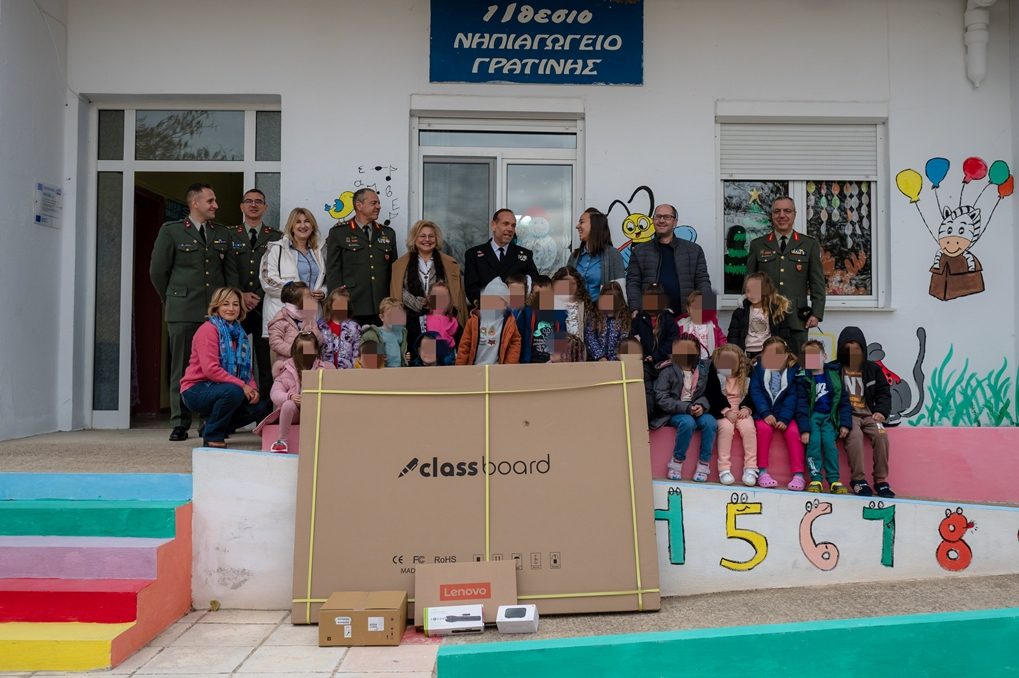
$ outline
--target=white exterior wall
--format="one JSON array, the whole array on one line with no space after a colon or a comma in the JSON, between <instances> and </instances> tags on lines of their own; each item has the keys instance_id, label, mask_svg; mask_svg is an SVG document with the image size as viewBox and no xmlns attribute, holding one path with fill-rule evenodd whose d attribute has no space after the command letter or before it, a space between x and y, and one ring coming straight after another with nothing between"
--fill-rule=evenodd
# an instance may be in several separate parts
<instances>
[{"instance_id":1,"label":"white exterior wall","mask_svg":"<svg viewBox=\"0 0 1019 678\"><path fill-rule=\"evenodd\" d=\"M101 102L103 95L214 95L228 102L233 95L280 95L282 103L282 213L301 204L317 211L349 185L359 164L386 162L399 168L392 182L405 207L409 204L411 94L568 98L582 101L585 119L584 203L605 208L643 183L652 186L658 199L678 204L681 222L696 225L716 288L723 284L715 111L718 100L759 101L879 102L888 107L887 169L876 191L890 214L891 312L839 311L831 306L822 329L835 334L846 324L857 324L886 347L889 367L906 377L916 356L915 327L927 327L927 372L944 357L950 344L981 373L1007 360L1014 376L1015 347L1014 207L1000 210L974 251L983 265L987 292L947 303L928 297L929 268L936 249L913 207L894 187L894 173L909 166L921 171L927 158L942 154L954 163L942 195L956 199L962 160L972 154L1013 163L1013 116L1008 6L999 2L992 10L988 78L976 91L964 77L962 0L862 0L854 4L737 0L725 3L645 0L644 85L640 87L432 84L428 82L429 2L308 0L283 4L273 2L80 0L69 7L69 79L72 89ZM6 350L0 370L36 373ZM53 426L27 418L18 424L36 432ZM43 52L44 41L35 40L18 55ZM0 272L8 287L27 271ZM406 207L393 225L404 232L410 213ZM57 240L58 234L33 232L32 238ZM44 243L22 239L19 252ZM0 438L18 434L12 425L0 429ZM36 265L22 256L16 270ZM40 98L46 90L33 87L29 94ZM27 333L16 331L17 341L28 342ZM37 121L60 110L52 105Z\"/></svg>"}]
</instances>

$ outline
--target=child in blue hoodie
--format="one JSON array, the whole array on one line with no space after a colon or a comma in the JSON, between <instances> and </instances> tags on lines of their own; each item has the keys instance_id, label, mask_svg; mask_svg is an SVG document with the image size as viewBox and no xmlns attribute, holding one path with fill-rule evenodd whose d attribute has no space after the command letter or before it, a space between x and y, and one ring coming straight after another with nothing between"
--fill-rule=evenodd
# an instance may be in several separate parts
<instances>
[{"instance_id":1,"label":"child in blue hoodie","mask_svg":"<svg viewBox=\"0 0 1019 678\"><path fill-rule=\"evenodd\" d=\"M811 477L806 491L817 493L823 491L822 467L829 484L830 491L835 494L848 494L848 489L840 480L838 452L836 441L836 426L839 438L846 438L852 424L852 410L846 389L843 388L840 362L825 364L826 357L823 343L817 340L809 340L802 345L804 366L797 375L798 400L796 416L802 442L806 447L806 463Z\"/></svg>"}]
</instances>

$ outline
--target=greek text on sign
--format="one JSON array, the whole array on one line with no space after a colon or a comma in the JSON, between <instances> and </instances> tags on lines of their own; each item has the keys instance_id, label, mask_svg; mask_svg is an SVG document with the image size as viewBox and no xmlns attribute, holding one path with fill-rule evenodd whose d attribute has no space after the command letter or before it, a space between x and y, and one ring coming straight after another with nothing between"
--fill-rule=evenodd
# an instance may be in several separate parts
<instances>
[{"instance_id":1,"label":"greek text on sign","mask_svg":"<svg viewBox=\"0 0 1019 678\"><path fill-rule=\"evenodd\" d=\"M564 84L643 84L643 0L536 0L530 3L510 2L487 3L474 0L431 0L430 82L502 82Z\"/></svg>"}]
</instances>

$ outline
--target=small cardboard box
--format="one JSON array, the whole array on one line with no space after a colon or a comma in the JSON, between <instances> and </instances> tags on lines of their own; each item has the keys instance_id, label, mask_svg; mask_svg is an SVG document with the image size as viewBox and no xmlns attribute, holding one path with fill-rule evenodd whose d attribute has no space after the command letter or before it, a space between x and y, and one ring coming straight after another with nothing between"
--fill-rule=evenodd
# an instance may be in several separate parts
<instances>
[{"instance_id":1,"label":"small cardboard box","mask_svg":"<svg viewBox=\"0 0 1019 678\"><path fill-rule=\"evenodd\" d=\"M319 610L319 646L399 646L406 627L407 611L407 596L405 591L334 592Z\"/></svg>"},{"instance_id":2,"label":"small cardboard box","mask_svg":"<svg viewBox=\"0 0 1019 678\"><path fill-rule=\"evenodd\" d=\"M479 604L483 606L484 623L495 623L499 605L515 604L517 597L516 564L514 560L497 560L499 561L465 562L418 565L415 574L415 599L414 620L415 626L423 626L423 608L454 605Z\"/></svg>"},{"instance_id":3,"label":"small cardboard box","mask_svg":"<svg viewBox=\"0 0 1019 678\"><path fill-rule=\"evenodd\" d=\"M539 616L536 605L528 604L526 605L504 605L499 607L496 623L500 633L533 633L538 631Z\"/></svg>"},{"instance_id":4,"label":"small cardboard box","mask_svg":"<svg viewBox=\"0 0 1019 678\"><path fill-rule=\"evenodd\" d=\"M481 634L484 630L483 605L470 605L440 606L424 608L423 612L424 630L427 636L441 636L471 634Z\"/></svg>"}]
</instances>

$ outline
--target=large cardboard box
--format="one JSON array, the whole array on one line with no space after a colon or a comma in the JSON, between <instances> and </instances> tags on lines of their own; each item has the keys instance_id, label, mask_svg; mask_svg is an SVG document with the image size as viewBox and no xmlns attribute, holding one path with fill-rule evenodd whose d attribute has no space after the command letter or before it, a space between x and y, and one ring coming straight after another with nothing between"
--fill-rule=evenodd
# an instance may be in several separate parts
<instances>
[{"instance_id":1,"label":"large cardboard box","mask_svg":"<svg viewBox=\"0 0 1019 678\"><path fill-rule=\"evenodd\" d=\"M660 604L642 368L636 356L626 356L623 362L328 371L305 374L297 504L292 622L317 623L318 609L332 591L394 589L412 592L417 564L496 560L515 560L519 601L536 604L541 614L658 609Z\"/></svg>"},{"instance_id":2,"label":"large cardboard box","mask_svg":"<svg viewBox=\"0 0 1019 678\"><path fill-rule=\"evenodd\" d=\"M495 623L500 606L517 603L517 574L513 560L498 561L464 562L420 565L416 567L414 585L414 624L419 627L423 625L423 608L432 606L480 604L484 607L484 623Z\"/></svg>"},{"instance_id":3,"label":"large cardboard box","mask_svg":"<svg viewBox=\"0 0 1019 678\"><path fill-rule=\"evenodd\" d=\"M403 591L343 591L332 594L319 610L319 646L399 646L406 628L407 612L407 594Z\"/></svg>"}]
</instances>

